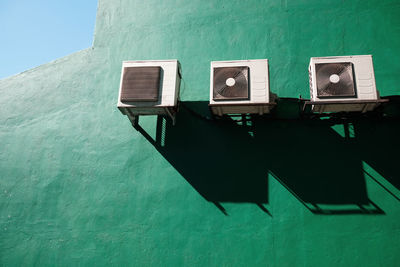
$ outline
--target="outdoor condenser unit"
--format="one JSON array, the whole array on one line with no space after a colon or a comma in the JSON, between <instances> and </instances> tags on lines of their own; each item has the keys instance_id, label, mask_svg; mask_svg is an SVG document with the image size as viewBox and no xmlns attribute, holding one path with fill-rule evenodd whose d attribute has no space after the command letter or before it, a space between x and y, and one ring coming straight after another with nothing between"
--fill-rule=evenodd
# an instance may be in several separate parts
<instances>
[{"instance_id":1,"label":"outdoor condenser unit","mask_svg":"<svg viewBox=\"0 0 400 267\"><path fill-rule=\"evenodd\" d=\"M122 69L118 101L118 107L121 112L128 117L133 124L137 124L137 119L139 115L168 115L175 123L175 117L179 95L180 81L179 64L178 60L162 60L152 61L124 61L122 65Z\"/></svg>"},{"instance_id":2,"label":"outdoor condenser unit","mask_svg":"<svg viewBox=\"0 0 400 267\"><path fill-rule=\"evenodd\" d=\"M261 59L259 60L220 61L215 61L211 62L210 84L210 108L213 114L220 116L227 114L238 114L253 113L260 114L269 113L270 109L275 105L274 98L270 93L269 88L269 82L268 59Z\"/></svg>"},{"instance_id":3,"label":"outdoor condenser unit","mask_svg":"<svg viewBox=\"0 0 400 267\"><path fill-rule=\"evenodd\" d=\"M353 112L351 111L365 112L373 110L380 102L379 94L376 88L372 57L371 55L363 55L359 56L318 57L311 58L309 68L310 91L311 99L308 104L312 104L312 111L321 113L326 112Z\"/></svg>"}]
</instances>

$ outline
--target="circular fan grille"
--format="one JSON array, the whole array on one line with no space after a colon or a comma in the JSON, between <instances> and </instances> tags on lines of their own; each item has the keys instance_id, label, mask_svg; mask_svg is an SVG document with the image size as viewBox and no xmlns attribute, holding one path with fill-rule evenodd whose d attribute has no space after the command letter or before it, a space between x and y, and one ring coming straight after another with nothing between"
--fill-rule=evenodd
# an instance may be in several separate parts
<instances>
[{"instance_id":1,"label":"circular fan grille","mask_svg":"<svg viewBox=\"0 0 400 267\"><path fill-rule=\"evenodd\" d=\"M351 63L324 63L322 64L316 64L316 71L317 93L318 97L356 97L355 91L353 75L353 68Z\"/></svg>"},{"instance_id":2,"label":"circular fan grille","mask_svg":"<svg viewBox=\"0 0 400 267\"><path fill-rule=\"evenodd\" d=\"M247 99L249 98L248 81L248 67L221 67L219 68L214 68L214 74L213 85L214 83L213 92L213 100L228 100Z\"/></svg>"}]
</instances>

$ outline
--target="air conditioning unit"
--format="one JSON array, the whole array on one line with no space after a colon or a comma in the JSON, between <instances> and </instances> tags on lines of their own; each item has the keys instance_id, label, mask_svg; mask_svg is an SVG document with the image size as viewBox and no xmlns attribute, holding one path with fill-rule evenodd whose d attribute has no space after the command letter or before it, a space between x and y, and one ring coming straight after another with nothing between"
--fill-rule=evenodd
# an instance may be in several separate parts
<instances>
[{"instance_id":1,"label":"air conditioning unit","mask_svg":"<svg viewBox=\"0 0 400 267\"><path fill-rule=\"evenodd\" d=\"M321 113L328 112L351 112L355 111L362 112L372 111L380 102L379 94L376 88L375 80L372 57L371 55L362 55L360 56L317 57L311 58L309 68L310 90L312 111Z\"/></svg>"},{"instance_id":2,"label":"air conditioning unit","mask_svg":"<svg viewBox=\"0 0 400 267\"><path fill-rule=\"evenodd\" d=\"M271 108L275 105L274 101L275 97L270 94L269 87L269 82L268 59L261 59L259 60L220 61L215 61L211 62L210 85L210 108L213 114L220 116L227 114L242 114L251 113L262 114L269 113Z\"/></svg>"},{"instance_id":3,"label":"air conditioning unit","mask_svg":"<svg viewBox=\"0 0 400 267\"><path fill-rule=\"evenodd\" d=\"M122 69L118 101L118 107L121 112L129 118L134 125L137 124L137 119L139 115L166 115L172 118L174 123L179 94L180 83L179 60L164 60L152 61L124 61L122 65Z\"/></svg>"}]
</instances>

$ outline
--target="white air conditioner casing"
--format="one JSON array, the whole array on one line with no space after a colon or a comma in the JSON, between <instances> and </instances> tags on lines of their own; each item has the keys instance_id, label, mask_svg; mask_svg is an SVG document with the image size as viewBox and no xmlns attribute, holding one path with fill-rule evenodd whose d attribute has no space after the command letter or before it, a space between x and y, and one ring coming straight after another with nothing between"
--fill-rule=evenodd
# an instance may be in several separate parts
<instances>
[{"instance_id":1,"label":"white air conditioner casing","mask_svg":"<svg viewBox=\"0 0 400 267\"><path fill-rule=\"evenodd\" d=\"M309 71L311 104L312 104L312 111L321 113L326 112L351 112L355 111L362 112L372 111L379 103L379 94L376 88L374 71L372 57L371 55L360 55L358 56L347 56L325 57L314 57L310 59ZM319 97L317 91L317 82L316 65L324 63L351 63L353 74L352 78L354 83L355 95L350 97L334 97Z\"/></svg>"},{"instance_id":2,"label":"white air conditioner casing","mask_svg":"<svg viewBox=\"0 0 400 267\"><path fill-rule=\"evenodd\" d=\"M180 83L179 63L178 60L146 60L144 61L123 61L121 74L121 78L119 90L118 103L117 105L119 109L123 114L128 116L131 120L140 115L167 115L173 117L175 111L178 103ZM137 67L160 67L160 83L157 101L138 101L122 102L121 99L124 71L127 68L135 68Z\"/></svg>"},{"instance_id":3,"label":"white air conditioner casing","mask_svg":"<svg viewBox=\"0 0 400 267\"><path fill-rule=\"evenodd\" d=\"M210 100L209 105L213 114L220 116L227 114L260 114L269 113L271 108L274 106L274 96L270 95L269 84L269 78L268 59L258 59L256 60L247 60L225 61L215 61L211 62L210 79ZM223 68L225 67L248 67L248 98L239 100L216 100L213 98L214 90L214 68Z\"/></svg>"}]
</instances>

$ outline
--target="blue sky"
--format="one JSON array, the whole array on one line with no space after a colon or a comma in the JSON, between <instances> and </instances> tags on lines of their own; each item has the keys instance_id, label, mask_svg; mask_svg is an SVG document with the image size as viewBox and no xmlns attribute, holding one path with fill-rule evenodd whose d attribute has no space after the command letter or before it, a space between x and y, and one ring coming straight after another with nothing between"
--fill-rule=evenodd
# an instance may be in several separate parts
<instances>
[{"instance_id":1,"label":"blue sky","mask_svg":"<svg viewBox=\"0 0 400 267\"><path fill-rule=\"evenodd\" d=\"M91 46L93 41L97 4L97 0L0 0L0 79L16 74Z\"/></svg>"}]
</instances>

